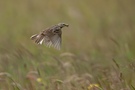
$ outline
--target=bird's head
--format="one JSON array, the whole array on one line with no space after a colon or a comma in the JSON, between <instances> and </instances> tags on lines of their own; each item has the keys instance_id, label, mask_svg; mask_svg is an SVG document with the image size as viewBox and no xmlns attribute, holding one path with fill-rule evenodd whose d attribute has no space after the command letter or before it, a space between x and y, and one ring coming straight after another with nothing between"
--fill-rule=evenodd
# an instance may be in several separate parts
<instances>
[{"instance_id":1,"label":"bird's head","mask_svg":"<svg viewBox=\"0 0 135 90\"><path fill-rule=\"evenodd\" d=\"M61 28L70 26L68 24L64 23L60 23L57 25Z\"/></svg>"}]
</instances>

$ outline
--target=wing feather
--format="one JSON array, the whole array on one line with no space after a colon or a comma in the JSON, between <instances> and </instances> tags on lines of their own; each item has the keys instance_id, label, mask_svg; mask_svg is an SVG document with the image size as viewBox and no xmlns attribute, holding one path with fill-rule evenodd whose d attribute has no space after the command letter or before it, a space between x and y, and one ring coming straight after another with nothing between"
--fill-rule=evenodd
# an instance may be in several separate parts
<instances>
[{"instance_id":1,"label":"wing feather","mask_svg":"<svg viewBox=\"0 0 135 90\"><path fill-rule=\"evenodd\" d=\"M60 50L61 46L61 36L58 34L55 35L51 37L52 46L57 49Z\"/></svg>"},{"instance_id":2,"label":"wing feather","mask_svg":"<svg viewBox=\"0 0 135 90\"><path fill-rule=\"evenodd\" d=\"M48 47L50 48L52 45L52 43L48 36L45 36L44 40L44 44Z\"/></svg>"}]
</instances>

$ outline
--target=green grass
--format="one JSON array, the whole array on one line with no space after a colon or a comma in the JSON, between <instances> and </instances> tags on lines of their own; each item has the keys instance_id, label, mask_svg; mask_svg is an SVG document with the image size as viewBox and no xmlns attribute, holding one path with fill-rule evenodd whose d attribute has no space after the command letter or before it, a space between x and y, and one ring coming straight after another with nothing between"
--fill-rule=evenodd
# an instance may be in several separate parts
<instances>
[{"instance_id":1,"label":"green grass","mask_svg":"<svg viewBox=\"0 0 135 90\"><path fill-rule=\"evenodd\" d=\"M135 44L134 40L135 36L135 4L134 6L135 1L131 0L126 1L120 0L107 0L109 1L101 0L102 1L94 0L58 0L49 0L51 1L43 0L24 0L20 1L14 0L2 0L0 3L0 90L86 90L92 86L91 90L135 90L135 56ZM38 45L34 44L34 42L30 40L30 36L52 25L59 23L60 22L64 22L70 24L69 28L64 28L62 38L62 49L59 51L52 48L48 48L44 45ZM94 85L99 85L99 87L95 87Z\"/></svg>"}]
</instances>

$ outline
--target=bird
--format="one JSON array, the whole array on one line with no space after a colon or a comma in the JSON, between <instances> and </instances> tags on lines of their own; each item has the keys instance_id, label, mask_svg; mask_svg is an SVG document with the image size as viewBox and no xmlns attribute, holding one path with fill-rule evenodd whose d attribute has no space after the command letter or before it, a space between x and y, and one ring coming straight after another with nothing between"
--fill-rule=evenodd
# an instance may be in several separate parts
<instances>
[{"instance_id":1,"label":"bird","mask_svg":"<svg viewBox=\"0 0 135 90\"><path fill-rule=\"evenodd\" d=\"M59 23L43 30L38 34L35 34L30 37L30 39L34 41L35 43L40 45L44 43L47 47L53 47L58 50L62 49L61 48L62 38L62 28L64 27L68 27L69 25L65 23Z\"/></svg>"}]
</instances>

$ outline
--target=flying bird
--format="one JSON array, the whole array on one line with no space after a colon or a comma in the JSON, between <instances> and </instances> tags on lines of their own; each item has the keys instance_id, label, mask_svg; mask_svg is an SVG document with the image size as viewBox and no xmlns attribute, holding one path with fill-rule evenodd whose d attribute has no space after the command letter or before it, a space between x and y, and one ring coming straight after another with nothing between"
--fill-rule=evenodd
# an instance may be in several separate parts
<instances>
[{"instance_id":1,"label":"flying bird","mask_svg":"<svg viewBox=\"0 0 135 90\"><path fill-rule=\"evenodd\" d=\"M61 39L62 35L62 30L60 30L64 27L68 27L69 25L65 23L59 23L59 24L52 26L48 28L47 28L39 33L40 34L35 34L30 37L32 41L33 40L35 43L39 44L43 44L44 42L46 46L50 47L54 47L56 49L60 50L61 46L62 38Z\"/></svg>"}]
</instances>

